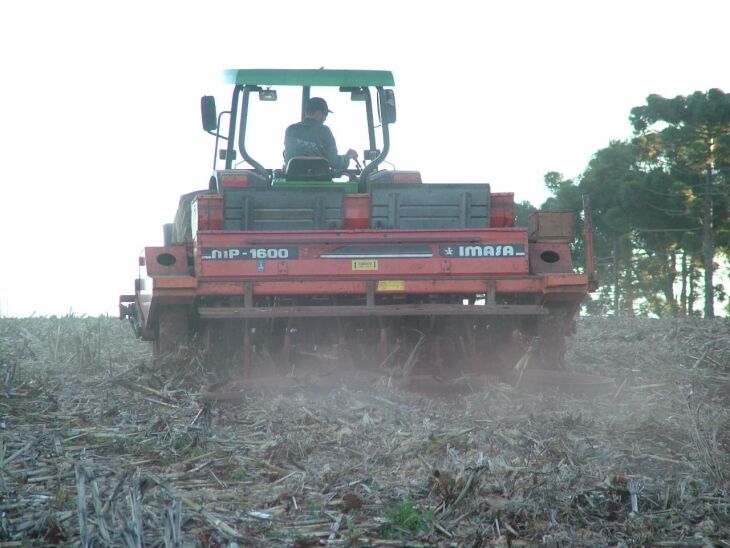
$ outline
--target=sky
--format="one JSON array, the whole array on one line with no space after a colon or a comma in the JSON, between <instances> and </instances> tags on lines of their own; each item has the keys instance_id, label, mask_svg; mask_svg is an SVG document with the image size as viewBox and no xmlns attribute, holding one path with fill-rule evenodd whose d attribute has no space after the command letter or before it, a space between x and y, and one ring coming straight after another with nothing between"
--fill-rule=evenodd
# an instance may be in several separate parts
<instances>
[{"instance_id":1,"label":"sky","mask_svg":"<svg viewBox=\"0 0 730 548\"><path fill-rule=\"evenodd\" d=\"M669 97L717 87L729 92L727 22L730 18L730 3L724 0L542 1L421 3L373 0L366 3L337 0L184 3L163 1L41 1L1 3L0 9L0 46L3 76L0 88L0 316L116 314L119 293L132 293L138 256L146 245L162 245L162 224L172 221L180 194L207 187L212 165L214 140L201 129L199 103L201 95L215 95L220 109L231 99L220 73L227 68L311 68L392 70L395 76L398 120L392 129L389 161L399 169L420 170L425 183L488 182L494 191L514 191L516 199L539 205L547 196L542 176L552 170L574 178L584 170L593 153L615 140L630 138L629 111L654 93ZM328 120L342 152L350 147L346 117L335 112ZM284 127L270 128L270 154L280 155Z\"/></svg>"}]
</instances>

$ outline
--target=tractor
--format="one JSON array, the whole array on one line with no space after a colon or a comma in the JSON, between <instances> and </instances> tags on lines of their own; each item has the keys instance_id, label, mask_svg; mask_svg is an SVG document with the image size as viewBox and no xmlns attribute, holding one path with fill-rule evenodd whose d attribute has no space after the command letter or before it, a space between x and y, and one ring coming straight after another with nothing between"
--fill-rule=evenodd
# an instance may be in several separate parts
<instances>
[{"instance_id":1,"label":"tractor","mask_svg":"<svg viewBox=\"0 0 730 548\"><path fill-rule=\"evenodd\" d=\"M213 95L201 98L202 128L214 137L213 171L206 188L181 196L174 222L164 225L162 246L148 246L140 257L134 294L120 296L120 317L129 319L138 337L152 342L155 363L174 363L192 350L213 371L236 371L247 379L273 369L281 374L324 356L338 366L368 369L400 367L412 375L418 372L443 377L511 368L529 348L535 368L562 369L567 339L584 296L595 287L589 208L584 218L586 266L578 273L570 253L577 231L574 211L535 211L524 228L516 226L513 192L492 192L489 183L424 182L418 170L400 170L385 162L391 148L390 128L396 121L394 77L388 70L225 70L224 81L233 86L229 109L218 112ZM288 111L304 118L306 101L317 95L345 105L361 136L363 165L337 171L320 157L294 157L286 164L254 157L263 146L281 146L285 127L261 121L261 112L287 103Z\"/></svg>"}]
</instances>

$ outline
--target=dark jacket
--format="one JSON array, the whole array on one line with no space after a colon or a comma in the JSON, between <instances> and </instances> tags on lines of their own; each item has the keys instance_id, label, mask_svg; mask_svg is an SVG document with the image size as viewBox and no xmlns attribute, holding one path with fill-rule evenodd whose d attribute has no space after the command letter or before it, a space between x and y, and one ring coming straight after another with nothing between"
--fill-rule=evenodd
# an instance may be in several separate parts
<instances>
[{"instance_id":1,"label":"dark jacket","mask_svg":"<svg viewBox=\"0 0 730 548\"><path fill-rule=\"evenodd\" d=\"M284 161L286 165L292 157L301 156L314 156L326 158L333 169L338 170L345 170L349 164L349 157L338 154L334 137L330 129L322 123L310 118L306 118L302 121L291 125L287 129L285 135Z\"/></svg>"}]
</instances>

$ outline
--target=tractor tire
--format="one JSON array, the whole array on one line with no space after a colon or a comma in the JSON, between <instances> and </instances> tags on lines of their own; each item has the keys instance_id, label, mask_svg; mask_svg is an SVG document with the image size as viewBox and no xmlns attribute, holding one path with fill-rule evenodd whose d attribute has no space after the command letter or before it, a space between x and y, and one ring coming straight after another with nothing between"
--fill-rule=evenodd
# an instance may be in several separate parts
<instances>
[{"instance_id":1,"label":"tractor tire","mask_svg":"<svg viewBox=\"0 0 730 548\"><path fill-rule=\"evenodd\" d=\"M552 370L565 370L565 356L567 348L565 336L569 335L572 318L571 310L565 305L554 305L549 307L550 313L538 320L537 331L537 350L538 368Z\"/></svg>"},{"instance_id":2,"label":"tractor tire","mask_svg":"<svg viewBox=\"0 0 730 548\"><path fill-rule=\"evenodd\" d=\"M187 307L178 305L164 307L158 312L156 324L156 336L153 342L153 357L155 366L167 366L179 363L188 359L191 347L191 326Z\"/></svg>"}]
</instances>

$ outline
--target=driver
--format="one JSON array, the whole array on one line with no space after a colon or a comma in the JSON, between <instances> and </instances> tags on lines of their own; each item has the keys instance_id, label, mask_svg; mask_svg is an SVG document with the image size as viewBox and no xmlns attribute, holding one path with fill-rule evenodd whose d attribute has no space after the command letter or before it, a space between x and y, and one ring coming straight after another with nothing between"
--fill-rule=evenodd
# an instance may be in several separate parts
<instances>
[{"instance_id":1,"label":"driver","mask_svg":"<svg viewBox=\"0 0 730 548\"><path fill-rule=\"evenodd\" d=\"M330 111L325 100L319 97L313 97L308 100L305 110L305 118L300 122L290 125L287 129L285 135L284 161L286 166L291 158L299 156L308 156L323 157L328 160L331 167L337 171L345 170L349 165L350 159L358 159L358 153L351 148L343 155L339 155L332 131L324 123Z\"/></svg>"}]
</instances>

